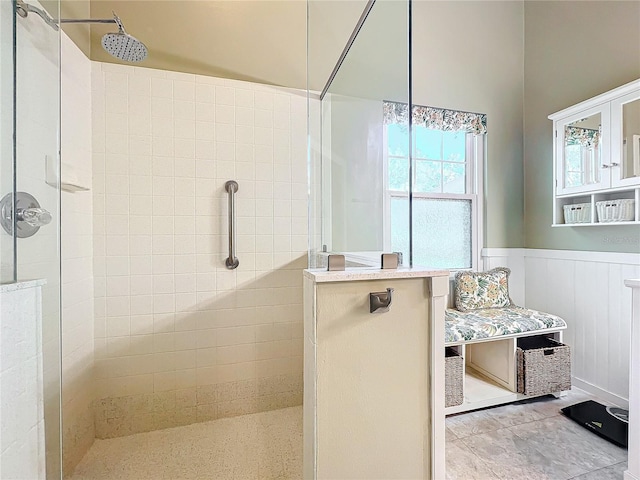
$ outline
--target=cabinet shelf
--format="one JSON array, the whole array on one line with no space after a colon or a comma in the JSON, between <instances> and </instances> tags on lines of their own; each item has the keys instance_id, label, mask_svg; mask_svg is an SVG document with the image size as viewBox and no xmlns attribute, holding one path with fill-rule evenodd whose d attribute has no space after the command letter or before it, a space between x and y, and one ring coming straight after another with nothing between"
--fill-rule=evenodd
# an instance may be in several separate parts
<instances>
[{"instance_id":1,"label":"cabinet shelf","mask_svg":"<svg viewBox=\"0 0 640 480\"><path fill-rule=\"evenodd\" d=\"M553 224L552 227L578 227L601 226L605 226L628 225L640 225L640 221L625 221L623 222L605 222L583 223L573 223L567 224L561 223L557 224Z\"/></svg>"},{"instance_id":2,"label":"cabinet shelf","mask_svg":"<svg viewBox=\"0 0 640 480\"><path fill-rule=\"evenodd\" d=\"M594 192L555 196L554 201L554 222L551 227L573 227L596 226L635 225L640 225L640 187L631 188L627 187L613 190L602 190ZM626 221L606 222L599 222L597 212L597 202L604 201L617 200L620 199L632 199L635 201L634 208L634 216L633 220ZM583 223L564 223L564 205L589 204L591 209L591 221Z\"/></svg>"},{"instance_id":3,"label":"cabinet shelf","mask_svg":"<svg viewBox=\"0 0 640 480\"><path fill-rule=\"evenodd\" d=\"M617 188L610 188L590 191L590 192L569 193L563 194L557 194L555 199L563 199L567 198L583 197L593 195L608 194L633 191L639 187L619 187Z\"/></svg>"}]
</instances>

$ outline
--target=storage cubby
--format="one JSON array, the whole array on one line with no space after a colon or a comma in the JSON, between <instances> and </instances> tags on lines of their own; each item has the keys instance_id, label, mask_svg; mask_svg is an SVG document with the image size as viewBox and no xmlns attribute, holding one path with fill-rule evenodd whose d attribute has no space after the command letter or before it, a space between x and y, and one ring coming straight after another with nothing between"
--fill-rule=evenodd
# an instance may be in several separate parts
<instances>
[{"instance_id":1,"label":"storage cubby","mask_svg":"<svg viewBox=\"0 0 640 480\"><path fill-rule=\"evenodd\" d=\"M591 223L595 220L593 215L594 211L593 199L591 195L582 195L578 196L574 196L556 199L555 208L555 223L564 224L569 224L573 225L577 223ZM567 216L565 212L567 208L575 207L580 208L588 204L588 209L586 221L577 221L582 219L576 218L573 222L568 222ZM581 214L575 214L575 217L579 217ZM581 213L585 213L584 209Z\"/></svg>"},{"instance_id":2,"label":"storage cubby","mask_svg":"<svg viewBox=\"0 0 640 480\"><path fill-rule=\"evenodd\" d=\"M567 195L555 197L554 204L554 216L553 227L566 226L597 226L620 225L640 225L640 188L624 188L616 190L605 190L586 195L584 193L571 195ZM620 200L628 201L631 205L632 212L631 219L627 220L603 221L598 215L598 202L606 202L615 201ZM565 206L572 205L582 205L585 204L590 204L590 222L567 223L565 216ZM618 204L610 208L619 208Z\"/></svg>"},{"instance_id":3,"label":"storage cubby","mask_svg":"<svg viewBox=\"0 0 640 480\"><path fill-rule=\"evenodd\" d=\"M446 406L446 415L458 413L499 405L537 396L518 393L518 358L517 354L518 342L524 339L540 339L549 338L558 342L562 342L562 331L539 335L533 335L522 337L497 338L479 342L454 346L446 349L455 349L455 354L464 358L463 367L463 404ZM450 352L445 355L455 355Z\"/></svg>"}]
</instances>

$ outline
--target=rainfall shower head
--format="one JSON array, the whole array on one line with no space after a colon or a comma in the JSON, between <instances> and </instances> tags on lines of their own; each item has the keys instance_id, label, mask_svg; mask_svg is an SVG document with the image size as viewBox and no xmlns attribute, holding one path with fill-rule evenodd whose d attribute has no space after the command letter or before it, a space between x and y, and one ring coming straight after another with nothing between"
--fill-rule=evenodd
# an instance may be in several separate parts
<instances>
[{"instance_id":1,"label":"rainfall shower head","mask_svg":"<svg viewBox=\"0 0 640 480\"><path fill-rule=\"evenodd\" d=\"M118 33L108 33L103 36L101 43L104 49L110 54L118 59L130 62L138 62L142 61L147 57L148 51L145 45L140 41L126 32L119 17L114 12L114 20L118 27Z\"/></svg>"},{"instance_id":2,"label":"rainfall shower head","mask_svg":"<svg viewBox=\"0 0 640 480\"><path fill-rule=\"evenodd\" d=\"M101 43L104 49L114 57L124 61L133 62L139 62L144 60L148 56L148 51L145 45L140 41L126 32L120 18L113 12L113 19L64 19L56 20L50 17L44 10L26 3L22 0L16 0L16 12L20 17L25 18L31 13L35 13L39 16L50 26L55 30L59 29L58 24L73 23L81 24L88 23L115 23L118 27L118 32L114 33L108 33L103 36Z\"/></svg>"}]
</instances>

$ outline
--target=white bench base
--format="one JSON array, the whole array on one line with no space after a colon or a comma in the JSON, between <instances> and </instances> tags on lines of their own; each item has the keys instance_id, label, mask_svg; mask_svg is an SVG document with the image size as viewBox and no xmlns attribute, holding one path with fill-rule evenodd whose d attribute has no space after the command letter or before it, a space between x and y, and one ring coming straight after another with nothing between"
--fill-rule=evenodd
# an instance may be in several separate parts
<instances>
[{"instance_id":1,"label":"white bench base","mask_svg":"<svg viewBox=\"0 0 640 480\"><path fill-rule=\"evenodd\" d=\"M517 360L516 351L518 338L529 336L545 335L562 343L562 330L531 332L517 336L489 338L471 343L447 346L455 349L464 359L464 377L463 384L464 400L462 404L445 408L445 414L449 415L504 404L536 397L517 393ZM566 392L554 392L555 396L562 396Z\"/></svg>"}]
</instances>

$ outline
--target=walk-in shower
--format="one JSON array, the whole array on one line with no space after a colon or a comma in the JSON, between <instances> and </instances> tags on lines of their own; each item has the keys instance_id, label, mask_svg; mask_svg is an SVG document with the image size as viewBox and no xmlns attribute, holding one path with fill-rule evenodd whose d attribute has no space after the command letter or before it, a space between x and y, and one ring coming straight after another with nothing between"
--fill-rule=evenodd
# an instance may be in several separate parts
<instances>
[{"instance_id":1,"label":"walk-in shower","mask_svg":"<svg viewBox=\"0 0 640 480\"><path fill-rule=\"evenodd\" d=\"M0 228L1 259L4 285L42 278L42 317L38 322L41 372L32 376L43 386L41 407L47 478L60 478L64 470L85 478L138 478L183 477L187 470L196 478L257 477L251 473L263 470L266 477L300 478L303 343L302 270L308 266L307 94L298 83L297 90L250 82L127 65L91 61L62 33L59 4L0 0L0 89L3 107L0 116L0 197L10 193L9 234ZM339 249L338 221L363 238L376 227L375 245L349 243L343 249L381 249L380 215L364 204L367 199L380 206L379 188L381 176L379 126L369 126L358 115L362 108L379 118L382 100L408 103L408 2L377 0L325 95L324 121L333 123L323 134L323 143L333 134L332 166L334 205L334 250ZM190 449L154 447L149 456L133 451L101 460L100 447L128 442L125 436L182 426L186 435L177 435ZM255 430L243 419L229 431L233 441L195 441L188 424L220 421L223 428L232 416L267 413L263 428ZM119 30L103 37L103 47L121 60L141 60L147 49L127 35L117 17L95 22L116 24ZM60 163L72 155L75 169L87 168L85 190L63 191L60 184L71 183ZM42 212L46 208L52 220L30 237L17 238L16 222ZM228 197L223 188L228 178L237 178L236 225L227 226ZM333 64L363 10L361 5L350 19L318 91L326 83ZM371 142L357 165L349 160L370 136ZM3 388L1 404L17 410L16 400ZM15 192L28 192L41 206L16 200ZM314 16L308 21L322 43L322 22ZM200 429L216 437L216 426ZM47 164L58 174L46 179ZM126 467L120 463L125 457L137 459ZM327 203L332 197L327 189L322 194ZM271 415L270 410L295 408ZM349 199L341 210L337 200ZM337 182L342 168L350 170Z\"/></svg>"}]
</instances>

